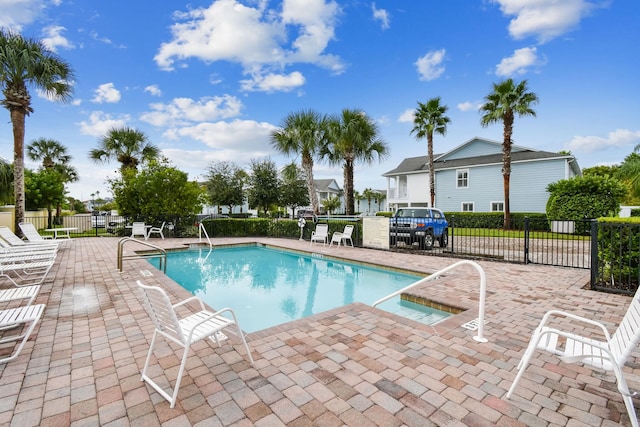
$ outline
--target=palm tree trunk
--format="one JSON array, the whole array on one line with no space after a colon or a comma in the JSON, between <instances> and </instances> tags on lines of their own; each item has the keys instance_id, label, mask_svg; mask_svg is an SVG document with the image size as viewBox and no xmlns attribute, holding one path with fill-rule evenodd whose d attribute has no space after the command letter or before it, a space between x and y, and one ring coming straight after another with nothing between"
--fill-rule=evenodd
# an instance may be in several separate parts
<instances>
[{"instance_id":1,"label":"palm tree trunk","mask_svg":"<svg viewBox=\"0 0 640 427\"><path fill-rule=\"evenodd\" d=\"M513 128L513 115L506 114L504 121L503 159L503 171L502 169L503 176L504 198L504 223L503 225L504 229L510 229L510 185L511 163L512 140L511 140Z\"/></svg>"},{"instance_id":2,"label":"palm tree trunk","mask_svg":"<svg viewBox=\"0 0 640 427\"><path fill-rule=\"evenodd\" d=\"M434 208L435 198L435 173L434 169L433 148L433 136L432 132L427 133L428 149L428 161L430 188L430 206Z\"/></svg>"},{"instance_id":3,"label":"palm tree trunk","mask_svg":"<svg viewBox=\"0 0 640 427\"><path fill-rule=\"evenodd\" d=\"M319 206L318 199L314 183L313 176L313 159L309 157L303 155L302 163L302 167L305 173L308 193L312 209L315 215L319 215Z\"/></svg>"},{"instance_id":4,"label":"palm tree trunk","mask_svg":"<svg viewBox=\"0 0 640 427\"><path fill-rule=\"evenodd\" d=\"M19 223L24 222L25 207L24 172L24 147L25 125L25 113L21 106L20 108L10 108L10 115L13 129L14 141L14 186L15 208L15 232L21 234Z\"/></svg>"},{"instance_id":5,"label":"palm tree trunk","mask_svg":"<svg viewBox=\"0 0 640 427\"><path fill-rule=\"evenodd\" d=\"M344 183L345 201L346 215L353 215L354 211L353 185L353 161L346 159L344 167Z\"/></svg>"}]
</instances>

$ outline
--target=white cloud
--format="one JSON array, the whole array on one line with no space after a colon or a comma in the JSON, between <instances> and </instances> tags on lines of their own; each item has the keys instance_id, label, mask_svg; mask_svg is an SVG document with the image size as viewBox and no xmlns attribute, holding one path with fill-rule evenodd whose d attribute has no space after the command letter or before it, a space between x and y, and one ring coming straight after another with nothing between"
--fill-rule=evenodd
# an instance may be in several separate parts
<instances>
[{"instance_id":1,"label":"white cloud","mask_svg":"<svg viewBox=\"0 0 640 427\"><path fill-rule=\"evenodd\" d=\"M445 67L441 65L445 58L446 50L444 49L433 51L431 51L418 59L415 64L420 75L420 80L427 81L433 80L441 76L445 72Z\"/></svg>"},{"instance_id":2,"label":"white cloud","mask_svg":"<svg viewBox=\"0 0 640 427\"><path fill-rule=\"evenodd\" d=\"M169 104L158 103L150 104L150 108L154 111L143 113L139 119L155 126L160 126L169 127L187 124L187 123L208 121L231 118L235 117L239 115L243 106L241 101L236 97L229 95L212 97L205 97L201 98L197 101L189 98L174 98Z\"/></svg>"},{"instance_id":3,"label":"white cloud","mask_svg":"<svg viewBox=\"0 0 640 427\"><path fill-rule=\"evenodd\" d=\"M121 97L120 91L116 89L113 83L106 83L101 85L94 91L95 95L91 102L98 103L116 103L120 101Z\"/></svg>"},{"instance_id":4,"label":"white cloud","mask_svg":"<svg viewBox=\"0 0 640 427\"><path fill-rule=\"evenodd\" d=\"M0 14L0 28L5 28L17 31L20 31L24 25L27 25L35 21L45 8L45 2L42 0L0 0L0 10L2 11Z\"/></svg>"},{"instance_id":5,"label":"white cloud","mask_svg":"<svg viewBox=\"0 0 640 427\"><path fill-rule=\"evenodd\" d=\"M42 40L43 44L51 50L55 52L58 46L67 49L71 49L75 48L75 45L62 35L62 31L66 31L66 27L52 25L45 27L42 31L43 35Z\"/></svg>"},{"instance_id":6,"label":"white cloud","mask_svg":"<svg viewBox=\"0 0 640 427\"><path fill-rule=\"evenodd\" d=\"M193 58L206 62L227 61L242 64L245 74L256 75L283 74L282 69L295 63L308 63L329 69L335 73L343 72L344 66L339 57L325 53L328 43L335 38L334 29L340 9L336 2L321 0L283 0L281 10L266 9L266 2L260 1L255 8L244 5L235 0L216 0L207 8L194 9L174 15L178 21L172 27L172 40L161 45L154 59L159 67L166 70L173 70L178 62L185 66L185 60ZM267 85L268 90L275 90L276 86ZM283 85L283 89L290 90L289 85ZM293 35L292 41L287 40L289 35Z\"/></svg>"},{"instance_id":7,"label":"white cloud","mask_svg":"<svg viewBox=\"0 0 640 427\"><path fill-rule=\"evenodd\" d=\"M478 111L484 103L477 101L472 102L470 101L465 101L465 102L458 104L457 107L459 110L464 112L471 111Z\"/></svg>"},{"instance_id":8,"label":"white cloud","mask_svg":"<svg viewBox=\"0 0 640 427\"><path fill-rule=\"evenodd\" d=\"M242 90L247 91L257 91L270 93L277 91L289 92L305 84L305 77L299 72L295 71L287 75L281 74L276 74L258 75L254 76L250 79L240 81Z\"/></svg>"},{"instance_id":9,"label":"white cloud","mask_svg":"<svg viewBox=\"0 0 640 427\"><path fill-rule=\"evenodd\" d=\"M181 137L188 137L194 140L199 141L214 149L221 150L241 150L244 154L243 160L247 161L250 157L262 157L274 153L269 142L269 137L272 131L277 127L265 122L259 122L247 120L235 120L231 122L222 121L211 123L200 123L194 126L171 129L165 132L164 136L170 139L177 139Z\"/></svg>"},{"instance_id":10,"label":"white cloud","mask_svg":"<svg viewBox=\"0 0 640 427\"><path fill-rule=\"evenodd\" d=\"M509 32L514 39L522 39L529 36L536 37L540 43L544 43L570 31L576 28L582 19L588 15L597 7L607 4L606 0L599 4L586 0L491 0L500 5L501 10L505 15L514 17L509 24Z\"/></svg>"},{"instance_id":11,"label":"white cloud","mask_svg":"<svg viewBox=\"0 0 640 427\"><path fill-rule=\"evenodd\" d=\"M402 123L413 123L413 122L415 115L415 109L407 109L399 116L398 121Z\"/></svg>"},{"instance_id":12,"label":"white cloud","mask_svg":"<svg viewBox=\"0 0 640 427\"><path fill-rule=\"evenodd\" d=\"M212 151L213 150L186 150L175 148L162 149L162 154L171 160L172 163L181 170L194 170L200 173L206 170L211 163L215 161L227 161L242 165L247 162L250 158L254 158L254 156L249 156L245 153L236 150L228 149ZM195 179L196 177L190 175L189 179ZM262 156L255 156L256 157L264 157Z\"/></svg>"},{"instance_id":13,"label":"white cloud","mask_svg":"<svg viewBox=\"0 0 640 427\"><path fill-rule=\"evenodd\" d=\"M374 2L372 5L373 19L380 21L382 30L385 30L390 28L390 19L387 10L383 9L377 9Z\"/></svg>"},{"instance_id":14,"label":"white cloud","mask_svg":"<svg viewBox=\"0 0 640 427\"><path fill-rule=\"evenodd\" d=\"M82 134L97 137L102 137L112 128L116 127L117 128L126 126L128 121L130 121L130 117L127 115L123 115L118 118L114 118L109 114L99 111L93 111L90 115L88 121L83 121L79 123L80 131Z\"/></svg>"},{"instance_id":15,"label":"white cloud","mask_svg":"<svg viewBox=\"0 0 640 427\"><path fill-rule=\"evenodd\" d=\"M501 76L509 76L515 74L522 74L526 73L529 67L537 65L540 63L537 56L537 47L530 47L528 48L523 48L515 50L513 55L507 58L503 58L501 62L496 67L496 75Z\"/></svg>"},{"instance_id":16,"label":"white cloud","mask_svg":"<svg viewBox=\"0 0 640 427\"><path fill-rule=\"evenodd\" d=\"M588 152L599 151L611 148L616 148L629 147L633 149L636 145L640 144L640 131L632 131L625 129L618 129L609 133L606 138L597 136L575 136L566 146L567 150L579 152Z\"/></svg>"},{"instance_id":17,"label":"white cloud","mask_svg":"<svg viewBox=\"0 0 640 427\"><path fill-rule=\"evenodd\" d=\"M153 96L161 96L162 94L162 92L157 85L153 84L155 85L150 85L144 88L144 91L147 92Z\"/></svg>"}]
</instances>

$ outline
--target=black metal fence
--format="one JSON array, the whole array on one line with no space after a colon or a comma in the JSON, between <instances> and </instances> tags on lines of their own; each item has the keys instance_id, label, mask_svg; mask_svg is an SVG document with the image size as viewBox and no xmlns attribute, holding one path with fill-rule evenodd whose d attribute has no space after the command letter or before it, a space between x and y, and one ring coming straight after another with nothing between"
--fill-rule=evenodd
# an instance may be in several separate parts
<instances>
[{"instance_id":1,"label":"black metal fence","mask_svg":"<svg viewBox=\"0 0 640 427\"><path fill-rule=\"evenodd\" d=\"M592 255L591 282L591 288L595 290L627 294L634 294L640 284L640 224L636 223L606 222L598 222L594 234Z\"/></svg>"},{"instance_id":2,"label":"black metal fence","mask_svg":"<svg viewBox=\"0 0 640 427\"><path fill-rule=\"evenodd\" d=\"M469 226L468 220L457 222L454 214L448 218L449 222L448 239L436 238L432 249L425 248L422 238L406 239L391 247L392 251L412 251L465 258L489 259L510 262L550 265L588 269L591 264L591 220L577 221L551 221L544 218L512 218L509 229L505 230L501 221L496 223L493 216L484 221L476 216L474 222L479 226ZM494 227L486 226L493 221Z\"/></svg>"}]
</instances>

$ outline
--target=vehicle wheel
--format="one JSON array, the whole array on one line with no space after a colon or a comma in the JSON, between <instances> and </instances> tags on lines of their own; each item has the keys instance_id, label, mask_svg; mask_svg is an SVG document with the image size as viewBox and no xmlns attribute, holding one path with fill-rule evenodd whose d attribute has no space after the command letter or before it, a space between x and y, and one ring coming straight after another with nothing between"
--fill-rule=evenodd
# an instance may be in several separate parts
<instances>
[{"instance_id":1,"label":"vehicle wheel","mask_svg":"<svg viewBox=\"0 0 640 427\"><path fill-rule=\"evenodd\" d=\"M439 244L441 248L446 248L448 244L448 229L445 229L443 233L439 239Z\"/></svg>"},{"instance_id":2,"label":"vehicle wheel","mask_svg":"<svg viewBox=\"0 0 640 427\"><path fill-rule=\"evenodd\" d=\"M431 230L427 231L423 239L423 243L424 249L429 250L433 249L434 243L434 238L433 233Z\"/></svg>"}]
</instances>

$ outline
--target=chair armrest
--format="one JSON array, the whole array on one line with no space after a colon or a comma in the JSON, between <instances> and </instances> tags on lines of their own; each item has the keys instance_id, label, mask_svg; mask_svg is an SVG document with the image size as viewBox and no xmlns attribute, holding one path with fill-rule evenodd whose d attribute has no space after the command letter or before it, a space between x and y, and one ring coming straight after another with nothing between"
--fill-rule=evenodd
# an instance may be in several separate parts
<instances>
[{"instance_id":1,"label":"chair armrest","mask_svg":"<svg viewBox=\"0 0 640 427\"><path fill-rule=\"evenodd\" d=\"M172 306L174 309L178 307L186 304L192 301L197 300L199 303L202 310L205 310L205 307L203 301L199 298L195 296L193 296L177 303L172 305Z\"/></svg>"},{"instance_id":2,"label":"chair armrest","mask_svg":"<svg viewBox=\"0 0 640 427\"><path fill-rule=\"evenodd\" d=\"M570 313L558 310L549 310L543 317L541 321L536 330L539 331L545 326L552 316L561 317L565 317L572 320L589 324L598 328L602 331L607 341L611 340L610 334L606 327L602 323L593 320ZM559 335L566 336L567 333L559 333Z\"/></svg>"}]
</instances>

